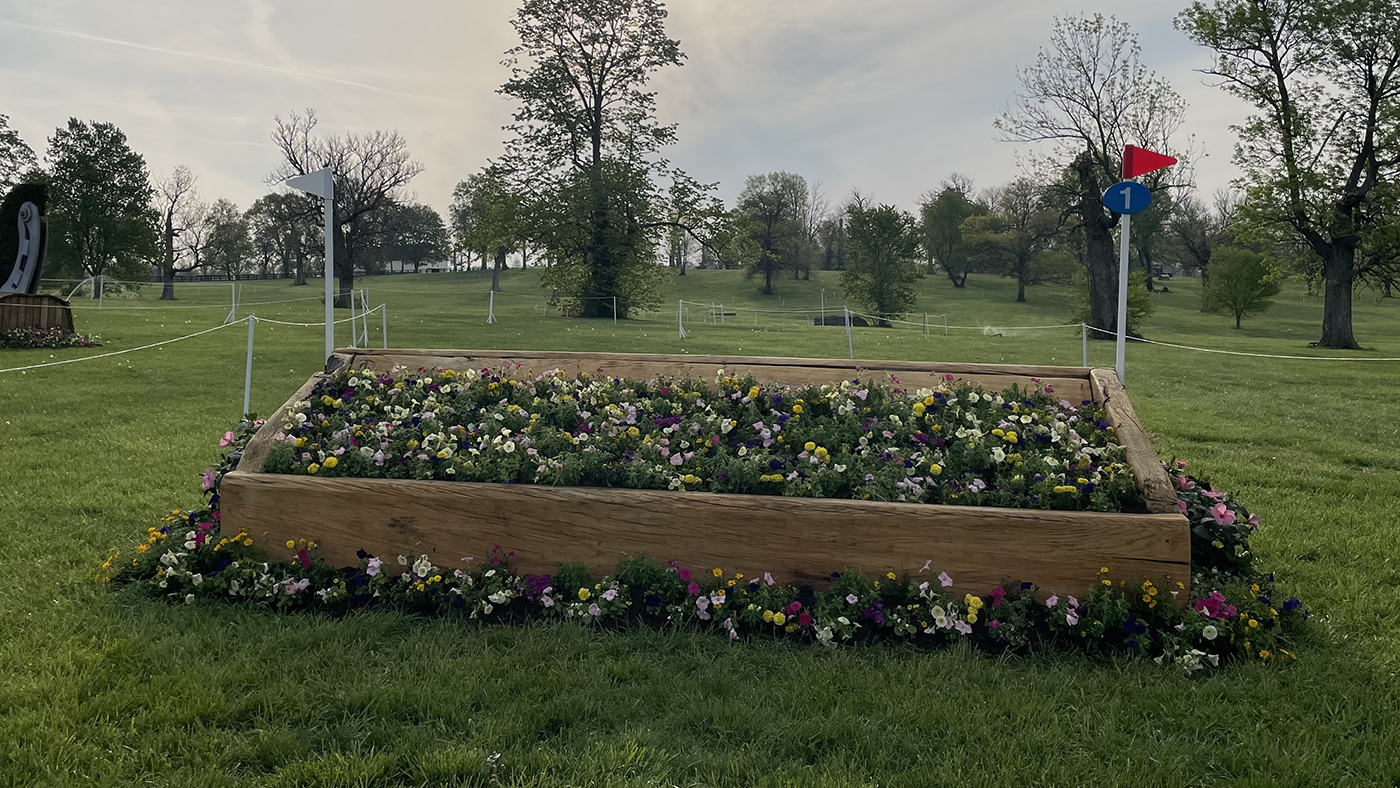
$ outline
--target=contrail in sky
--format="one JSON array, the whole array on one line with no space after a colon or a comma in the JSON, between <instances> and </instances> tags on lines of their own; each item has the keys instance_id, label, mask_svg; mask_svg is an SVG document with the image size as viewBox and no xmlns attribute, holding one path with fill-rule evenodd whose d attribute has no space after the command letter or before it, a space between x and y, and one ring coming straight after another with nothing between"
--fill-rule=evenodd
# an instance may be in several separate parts
<instances>
[{"instance_id":1,"label":"contrail in sky","mask_svg":"<svg viewBox=\"0 0 1400 788\"><path fill-rule=\"evenodd\" d=\"M157 53L279 73L303 78L319 80L403 97L438 102L447 102L446 99L405 92L364 83L309 72L299 71L278 66L165 48L78 32L37 26L0 18L0 24L39 32L143 50Z\"/></svg>"}]
</instances>

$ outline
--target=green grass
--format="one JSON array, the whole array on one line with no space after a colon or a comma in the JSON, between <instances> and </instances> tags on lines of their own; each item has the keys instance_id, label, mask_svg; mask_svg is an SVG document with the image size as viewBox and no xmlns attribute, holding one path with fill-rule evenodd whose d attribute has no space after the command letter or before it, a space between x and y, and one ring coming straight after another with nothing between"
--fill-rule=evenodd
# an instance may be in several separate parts
<instances>
[{"instance_id":1,"label":"green grass","mask_svg":"<svg viewBox=\"0 0 1400 788\"><path fill-rule=\"evenodd\" d=\"M162 510L194 502L200 473L241 408L245 330L241 326L158 349L0 377L0 785L541 785L981 786L1400 785L1400 532L1399 363L1271 361L1133 345L1128 358L1129 392L1162 457L1180 456L1260 513L1265 525L1255 541L1261 562L1295 585L1315 613L1315 634L1291 667L1232 666L1209 677L1186 678L1171 668L1046 654L997 660L958 650L919 654L896 647L853 647L831 653L791 643L739 643L690 633L602 632L562 624L499 629L381 612L334 619L310 615L278 616L223 604L174 606L91 580L108 549L132 545ZM388 303L391 345L426 347L531 348L846 357L845 332L751 310L817 307L823 286L834 312L841 304L835 276L780 282L781 303L729 272L696 271L667 281L666 310L650 319L613 323L564 319L544 311L533 273L511 275L496 303L497 325L484 325L488 282L478 274L369 279L371 303ZM856 329L858 357L1079 364L1078 330L940 332L943 312L953 325L1004 326L1069 322L1064 291L1034 287L1029 304L1014 304L1011 282L974 276L964 293L933 277L920 283L935 330ZM1200 314L1194 282L1174 282L1147 325L1151 339L1252 352L1339 355L1305 346L1319 334L1320 302L1290 287L1272 311L1233 331L1230 318ZM181 286L179 303L109 297L103 309L77 312L78 329L102 335L102 350L0 351L0 369L130 347L217 325L227 311L228 286ZM321 363L321 330L262 325L257 330L253 409L269 413ZM1400 357L1400 305L1363 294L1357 304L1358 357ZM263 318L318 321L317 287L249 282L242 301L314 300L249 307ZM686 341L676 338L675 302L682 297L739 313L714 327L692 312ZM1112 366L1112 343L1093 342L1091 363Z\"/></svg>"}]
</instances>

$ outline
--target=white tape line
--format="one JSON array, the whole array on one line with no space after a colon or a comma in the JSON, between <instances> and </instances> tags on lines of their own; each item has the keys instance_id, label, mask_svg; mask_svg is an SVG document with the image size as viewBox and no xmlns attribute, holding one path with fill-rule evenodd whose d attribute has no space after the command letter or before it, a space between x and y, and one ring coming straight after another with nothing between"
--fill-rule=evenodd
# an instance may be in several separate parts
<instances>
[{"instance_id":1,"label":"white tape line","mask_svg":"<svg viewBox=\"0 0 1400 788\"><path fill-rule=\"evenodd\" d=\"M55 366L94 360L111 357L152 348L204 335L246 322L246 317L235 322L222 325L192 334L133 348L101 354L45 363L5 369L0 369L0 374Z\"/></svg>"}]
</instances>

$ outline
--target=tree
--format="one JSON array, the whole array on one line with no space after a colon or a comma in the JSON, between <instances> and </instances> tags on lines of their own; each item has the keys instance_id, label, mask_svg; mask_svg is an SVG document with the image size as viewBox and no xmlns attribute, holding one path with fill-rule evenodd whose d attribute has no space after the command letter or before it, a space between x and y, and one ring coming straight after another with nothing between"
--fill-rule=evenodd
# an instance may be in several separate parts
<instances>
[{"instance_id":1,"label":"tree","mask_svg":"<svg viewBox=\"0 0 1400 788\"><path fill-rule=\"evenodd\" d=\"M1216 195L1212 206L1190 193L1184 194L1175 201L1175 208L1167 224L1170 251L1183 268L1199 270L1206 277L1211 254L1220 246L1235 244L1236 240L1232 227L1238 210L1238 202L1234 195L1227 191Z\"/></svg>"},{"instance_id":2,"label":"tree","mask_svg":"<svg viewBox=\"0 0 1400 788\"><path fill-rule=\"evenodd\" d=\"M156 182L154 193L154 204L160 218L160 236L162 256L160 264L163 286L160 300L176 300L174 289L176 272L188 272L198 265L198 257L190 255L187 248L177 244L178 237L187 230L186 224L192 221L202 221L201 206L195 184L197 178L185 165L178 165L170 175Z\"/></svg>"},{"instance_id":3,"label":"tree","mask_svg":"<svg viewBox=\"0 0 1400 788\"><path fill-rule=\"evenodd\" d=\"M1140 62L1140 47L1126 23L1098 15L1055 19L1049 49L1040 52L1034 65L1017 70L1021 88L1014 108L995 122L1005 140L1048 145L1051 152L1038 163L1045 172L1043 182L1058 183L1083 232L1089 310L1086 323L1101 330L1095 337L1111 338L1117 329L1118 261L1112 231L1120 218L1102 205L1102 193L1120 178L1122 151L1128 143L1187 159L1186 153L1174 149L1171 139L1182 124L1185 104L1175 91ZM1172 185L1161 172L1143 179L1155 191ZM1069 178L1058 177L1068 170Z\"/></svg>"},{"instance_id":4,"label":"tree","mask_svg":"<svg viewBox=\"0 0 1400 788\"><path fill-rule=\"evenodd\" d=\"M123 280L148 277L147 262L157 257L159 240L157 211L151 206L154 194L143 157L129 148L125 134L113 124L97 122L85 123L72 118L49 139L48 156L50 187L50 250L53 259L89 276L114 276Z\"/></svg>"},{"instance_id":5,"label":"tree","mask_svg":"<svg viewBox=\"0 0 1400 788\"><path fill-rule=\"evenodd\" d=\"M913 283L919 278L917 263L920 247L917 223L913 216L892 206L882 205L875 208L854 207L850 211L850 259L841 279L847 297L876 317L880 326L888 326L888 320L900 317L913 309L917 296Z\"/></svg>"},{"instance_id":6,"label":"tree","mask_svg":"<svg viewBox=\"0 0 1400 788\"><path fill-rule=\"evenodd\" d=\"M987 207L972 197L972 182L964 176L955 174L945 181L937 195L926 195L920 207L922 240L930 265L936 264L944 271L955 288L964 288L971 268L967 245L964 241L962 230L963 224L969 217L987 214Z\"/></svg>"},{"instance_id":7,"label":"tree","mask_svg":"<svg viewBox=\"0 0 1400 788\"><path fill-rule=\"evenodd\" d=\"M303 193L286 191L267 194L255 201L245 214L252 236L253 245L260 258L267 262L277 260L283 276L294 276L294 287L307 285L307 258L318 259L316 252L324 246L323 224L317 199Z\"/></svg>"},{"instance_id":8,"label":"tree","mask_svg":"<svg viewBox=\"0 0 1400 788\"><path fill-rule=\"evenodd\" d=\"M972 267L1017 279L1017 302L1026 302L1026 286L1069 279L1065 255L1053 253L1052 248L1062 232L1061 213L1046 204L1042 188L1029 178L1021 177L989 193L989 214L969 216L959 229Z\"/></svg>"},{"instance_id":9,"label":"tree","mask_svg":"<svg viewBox=\"0 0 1400 788\"><path fill-rule=\"evenodd\" d=\"M1235 316L1235 329L1241 329L1242 318L1266 311L1273 305L1272 297L1279 293L1282 273L1266 256L1250 250L1236 247L1219 247L1213 253L1209 263L1210 279L1201 292L1204 311L1229 313Z\"/></svg>"},{"instance_id":10,"label":"tree","mask_svg":"<svg viewBox=\"0 0 1400 788\"><path fill-rule=\"evenodd\" d=\"M6 194L16 184L22 182L23 174L35 165L36 160L33 150L22 139L16 130L9 127L9 116L0 113L0 196Z\"/></svg>"},{"instance_id":11,"label":"tree","mask_svg":"<svg viewBox=\"0 0 1400 788\"><path fill-rule=\"evenodd\" d=\"M651 76L667 66L680 66L683 56L678 42L666 36L666 10L660 0L524 0L512 23L521 43L505 53L511 77L498 91L519 103L507 128L513 135L499 164L518 192L528 195L530 233L543 246L551 264L541 281L585 317L619 317L659 304L656 258L663 228L678 226L700 235L700 226L718 221L723 212L704 187L670 165L659 152L676 139L675 127L656 121L655 94L646 89Z\"/></svg>"},{"instance_id":12,"label":"tree","mask_svg":"<svg viewBox=\"0 0 1400 788\"><path fill-rule=\"evenodd\" d=\"M454 230L463 248L474 250L482 257L483 267L488 256L495 258L491 291L500 292L499 278L501 270L505 268L508 255L526 243L526 201L503 176L498 169L487 167L458 184L455 189L452 210Z\"/></svg>"},{"instance_id":13,"label":"tree","mask_svg":"<svg viewBox=\"0 0 1400 788\"><path fill-rule=\"evenodd\" d=\"M254 251L249 232L249 225L242 212L231 200L221 198L210 207L207 219L207 236L205 242L205 257L204 264L215 270L220 270L230 279L234 279L240 274L246 273Z\"/></svg>"},{"instance_id":14,"label":"tree","mask_svg":"<svg viewBox=\"0 0 1400 788\"><path fill-rule=\"evenodd\" d=\"M451 251L446 227L441 216L430 206L417 203L401 205L396 205L385 212L385 228L380 252L385 262L395 260L412 265L416 274L423 262L446 259Z\"/></svg>"},{"instance_id":15,"label":"tree","mask_svg":"<svg viewBox=\"0 0 1400 788\"><path fill-rule=\"evenodd\" d=\"M761 275L764 279L763 294L771 296L774 292L772 283L774 275L784 270L797 270L804 266L809 267L814 251L809 235L809 194L806 181L800 176L785 171L749 176L738 198L737 207L747 220L750 234L759 252L745 271L746 279Z\"/></svg>"},{"instance_id":16,"label":"tree","mask_svg":"<svg viewBox=\"0 0 1400 788\"><path fill-rule=\"evenodd\" d=\"M1325 284L1321 348L1358 349L1352 326L1352 296L1357 277L1357 251L1377 224L1373 193L1381 184L1395 181L1400 160L1400 116L1396 103L1400 90L1400 3L1395 0L1218 0L1211 5L1195 1L1175 20L1178 28L1214 53L1214 64L1205 72L1219 78L1221 87L1259 110L1235 131L1238 137L1235 156L1248 197L1242 218L1258 232L1284 227L1312 249Z\"/></svg>"},{"instance_id":17,"label":"tree","mask_svg":"<svg viewBox=\"0 0 1400 788\"><path fill-rule=\"evenodd\" d=\"M330 165L334 173L334 271L339 280L339 291L335 306L343 308L352 306L354 270L360 256L373 247L382 228L379 213L402 201L405 187L423 168L409 155L406 142L397 132L377 131L364 134L349 133L344 135L314 136L317 119L314 111L308 110L304 116L292 112L286 122L277 116L271 137L285 160L268 179L272 183L280 183L290 177L310 173Z\"/></svg>"}]
</instances>

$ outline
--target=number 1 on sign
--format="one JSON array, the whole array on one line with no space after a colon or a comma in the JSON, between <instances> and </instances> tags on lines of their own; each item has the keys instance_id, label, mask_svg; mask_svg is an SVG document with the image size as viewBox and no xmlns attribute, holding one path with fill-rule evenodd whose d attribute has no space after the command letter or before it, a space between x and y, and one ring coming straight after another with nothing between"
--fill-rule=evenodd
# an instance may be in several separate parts
<instances>
[{"instance_id":1,"label":"number 1 on sign","mask_svg":"<svg viewBox=\"0 0 1400 788\"><path fill-rule=\"evenodd\" d=\"M1121 191L1123 198L1123 206L1126 211L1131 211L1132 207L1132 188L1129 186L1125 186Z\"/></svg>"}]
</instances>

